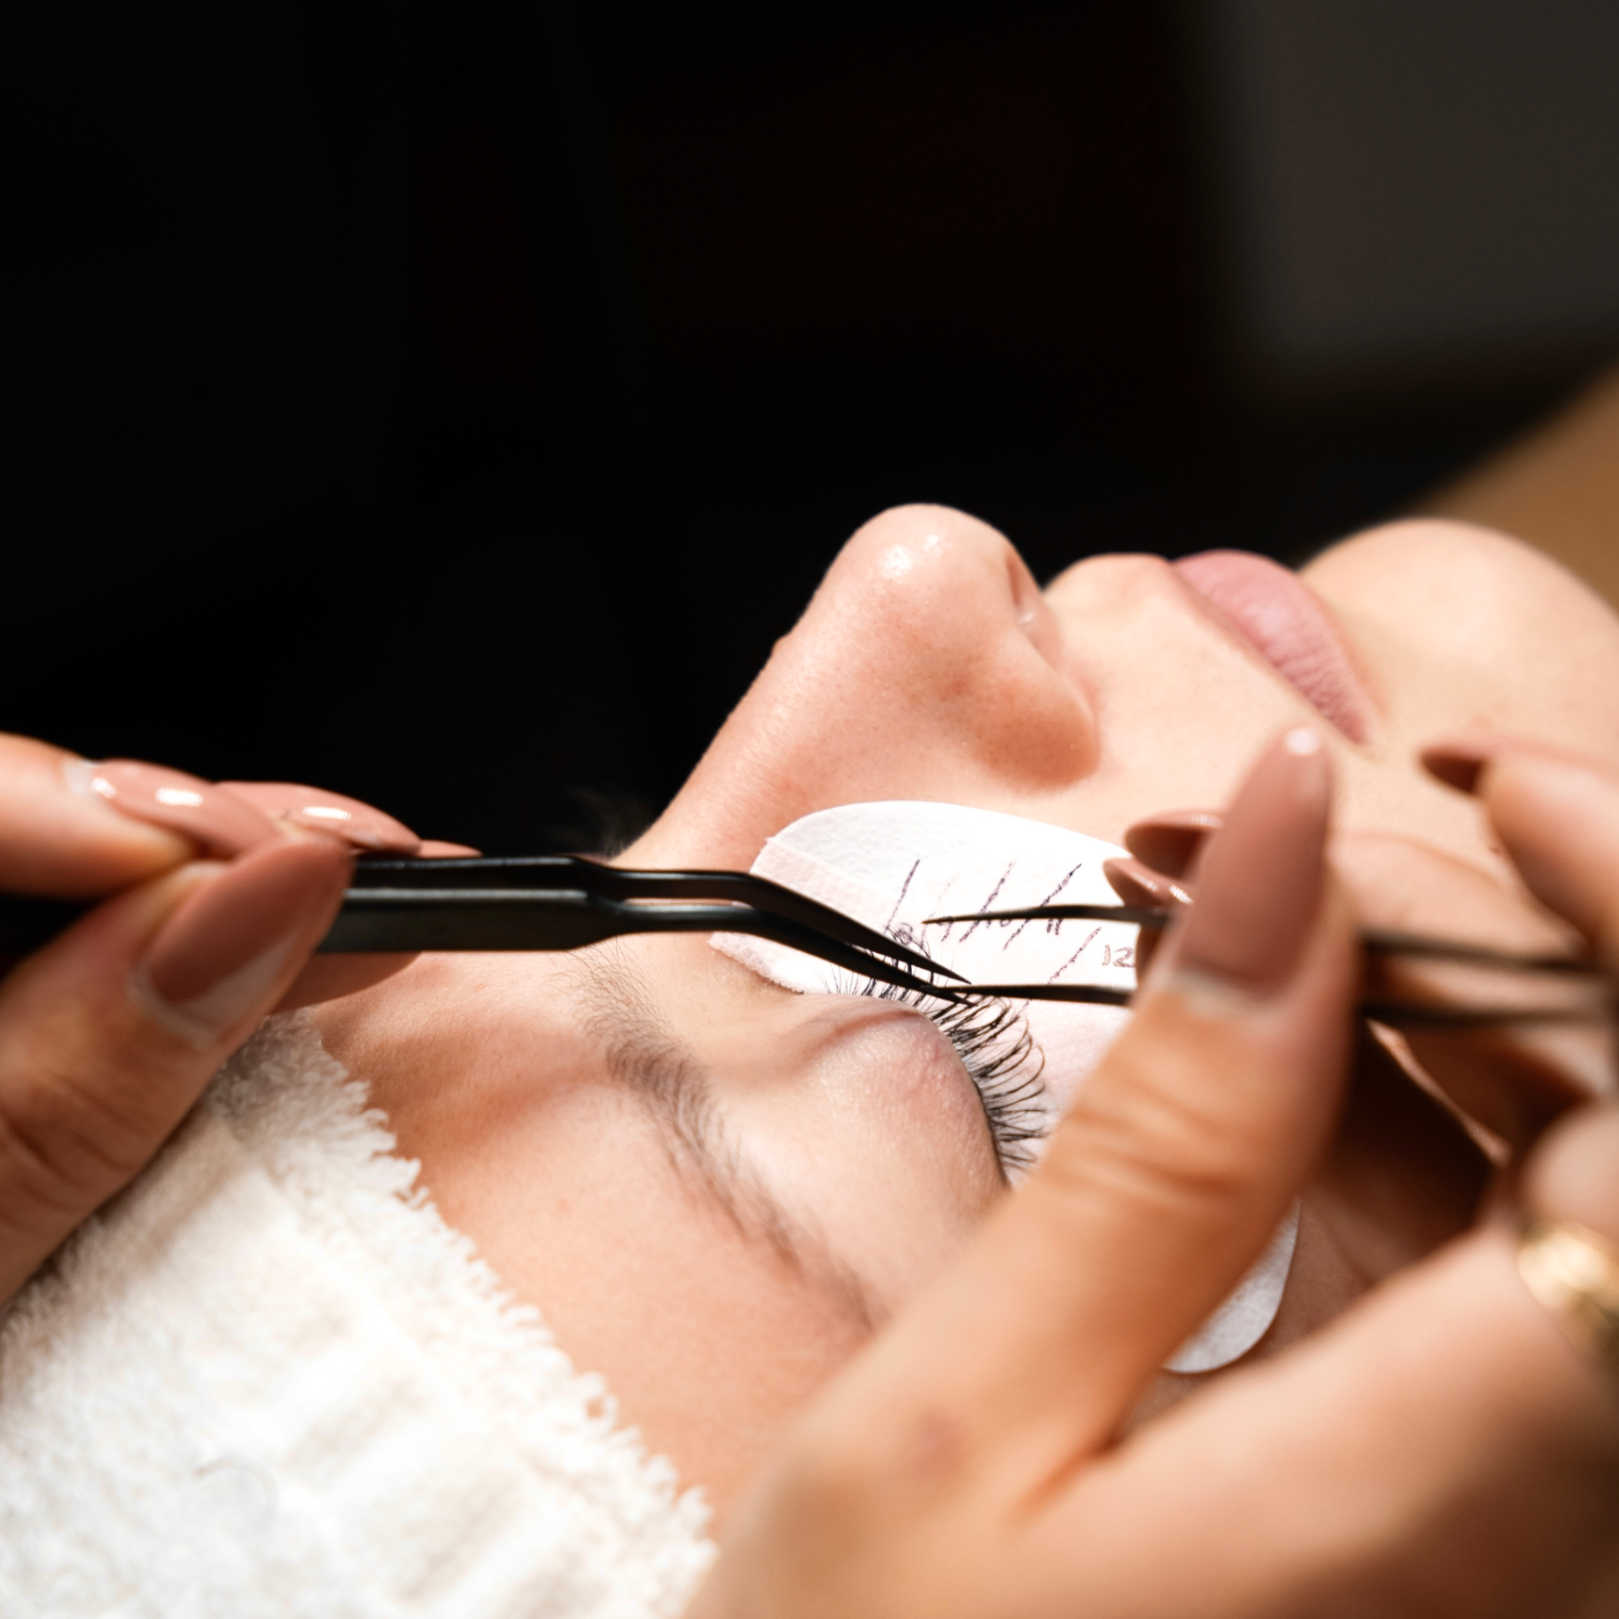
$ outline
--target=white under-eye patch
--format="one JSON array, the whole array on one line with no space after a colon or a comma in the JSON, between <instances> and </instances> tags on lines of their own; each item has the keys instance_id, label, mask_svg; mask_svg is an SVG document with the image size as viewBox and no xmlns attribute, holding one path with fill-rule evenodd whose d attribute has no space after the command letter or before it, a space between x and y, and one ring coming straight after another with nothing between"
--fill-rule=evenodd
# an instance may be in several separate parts
<instances>
[{"instance_id":1,"label":"white under-eye patch","mask_svg":"<svg viewBox=\"0 0 1619 1619\"><path fill-rule=\"evenodd\" d=\"M1037 920L924 925L931 916L1062 902L1119 903L1101 871L1103 861L1127 851L1094 837L1016 816L944 803L895 801L840 806L801 818L768 841L750 869L919 948L942 965L979 982L1075 982L1134 988L1135 927L1112 923ZM1264 1334L1276 1314L1298 1233L1296 1209L1236 1291L1166 1365L1185 1373L1211 1370L1241 1356ZM1061 1114L1129 1017L1125 1009L1046 1002L1017 1002L1043 1065L1045 1129ZM775 983L802 993L849 993L848 972L768 940L716 933L712 944Z\"/></svg>"}]
</instances>

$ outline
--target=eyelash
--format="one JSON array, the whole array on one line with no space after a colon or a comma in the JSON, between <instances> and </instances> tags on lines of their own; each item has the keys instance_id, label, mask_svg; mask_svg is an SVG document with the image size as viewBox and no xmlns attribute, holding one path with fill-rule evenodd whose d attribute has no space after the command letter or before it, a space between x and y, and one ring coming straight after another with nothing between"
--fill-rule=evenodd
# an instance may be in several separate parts
<instances>
[{"instance_id":1,"label":"eyelash","mask_svg":"<svg viewBox=\"0 0 1619 1619\"><path fill-rule=\"evenodd\" d=\"M865 979L855 988L855 993L921 1010L946 1034L980 1097L1003 1173L1028 1169L1034 1160L1032 1145L1045 1135L1043 1067L1045 1059L1029 1032L1026 1016L1006 1002L989 999L952 1002L873 979Z\"/></svg>"}]
</instances>

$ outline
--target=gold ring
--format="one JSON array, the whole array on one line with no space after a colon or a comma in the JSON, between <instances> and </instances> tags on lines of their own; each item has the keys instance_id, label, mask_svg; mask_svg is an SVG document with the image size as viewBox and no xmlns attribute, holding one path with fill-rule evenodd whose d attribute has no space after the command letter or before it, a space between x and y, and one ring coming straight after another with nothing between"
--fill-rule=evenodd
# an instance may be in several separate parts
<instances>
[{"instance_id":1,"label":"gold ring","mask_svg":"<svg viewBox=\"0 0 1619 1619\"><path fill-rule=\"evenodd\" d=\"M1577 1222L1526 1218L1521 1229L1517 1251L1517 1269L1533 1297L1550 1312L1578 1348L1595 1358L1613 1377L1619 1378L1619 1247L1603 1235Z\"/></svg>"}]
</instances>

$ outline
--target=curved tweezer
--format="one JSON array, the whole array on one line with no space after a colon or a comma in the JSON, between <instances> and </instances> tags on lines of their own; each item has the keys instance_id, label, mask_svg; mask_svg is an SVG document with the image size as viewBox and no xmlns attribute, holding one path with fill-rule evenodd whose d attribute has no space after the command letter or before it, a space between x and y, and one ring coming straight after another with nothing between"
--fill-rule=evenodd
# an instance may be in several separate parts
<instances>
[{"instance_id":1,"label":"curved tweezer","mask_svg":"<svg viewBox=\"0 0 1619 1619\"><path fill-rule=\"evenodd\" d=\"M956 998L954 989L905 969L961 980L926 956L830 908L762 877L731 871L647 871L618 868L579 856L404 858L364 856L358 859L341 907L318 951L325 953L448 951L552 951L577 949L618 936L646 932L734 932L770 939L861 975L947 1000ZM33 952L83 913L85 906L53 900L0 896L0 957Z\"/></svg>"},{"instance_id":2,"label":"curved tweezer","mask_svg":"<svg viewBox=\"0 0 1619 1619\"><path fill-rule=\"evenodd\" d=\"M366 857L356 862L355 876L321 951L450 950L569 950L634 932L734 932L767 938L871 978L952 999L950 990L891 964L896 961L945 978L960 978L922 954L814 900L753 874L719 870L637 870L615 867L581 856L409 859ZM684 900L718 900L719 904L661 903Z\"/></svg>"}]
</instances>

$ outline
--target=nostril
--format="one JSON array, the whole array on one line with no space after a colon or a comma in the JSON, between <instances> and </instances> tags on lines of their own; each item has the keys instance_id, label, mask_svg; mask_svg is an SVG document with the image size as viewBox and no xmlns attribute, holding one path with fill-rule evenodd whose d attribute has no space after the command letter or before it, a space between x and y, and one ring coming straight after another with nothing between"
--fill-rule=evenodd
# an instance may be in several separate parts
<instances>
[{"instance_id":1,"label":"nostril","mask_svg":"<svg viewBox=\"0 0 1619 1619\"><path fill-rule=\"evenodd\" d=\"M1049 610L1029 609L1018 614L1018 627L1047 663L1055 669L1062 669L1062 634L1060 626Z\"/></svg>"},{"instance_id":2,"label":"nostril","mask_svg":"<svg viewBox=\"0 0 1619 1619\"><path fill-rule=\"evenodd\" d=\"M1047 663L1056 669L1062 669L1063 634L1059 621L1023 560L1013 548L1007 547L1006 561L1016 623L1019 629Z\"/></svg>"}]
</instances>

